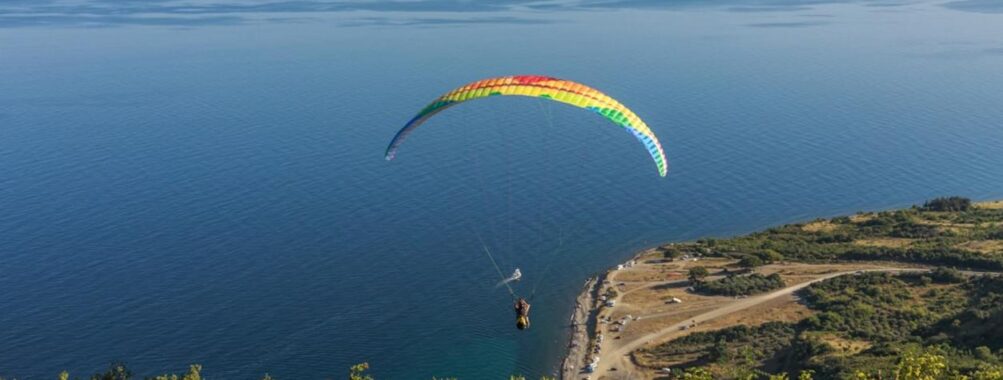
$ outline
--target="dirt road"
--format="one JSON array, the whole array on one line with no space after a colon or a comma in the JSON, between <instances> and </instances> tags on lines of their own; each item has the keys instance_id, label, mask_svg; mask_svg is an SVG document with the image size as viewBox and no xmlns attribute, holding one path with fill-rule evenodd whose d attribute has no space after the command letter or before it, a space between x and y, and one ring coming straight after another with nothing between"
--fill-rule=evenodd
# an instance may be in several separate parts
<instances>
[{"instance_id":1,"label":"dirt road","mask_svg":"<svg viewBox=\"0 0 1003 380\"><path fill-rule=\"evenodd\" d=\"M715 309L698 315L688 320L667 327L658 331L638 337L628 342L624 342L616 348L602 353L597 368L591 376L592 379L617 379L621 378L626 379L632 378L630 370L634 366L630 363L629 354L647 344L658 341L663 341L678 335L683 335L688 332L681 330L686 326L690 325L694 321L698 324L761 304L784 296L788 296L814 283L857 272L891 272L926 271L926 269L906 268L876 268L836 272L827 274L815 279L788 287L766 294L727 302ZM616 372L611 372L610 368L617 368Z\"/></svg>"}]
</instances>

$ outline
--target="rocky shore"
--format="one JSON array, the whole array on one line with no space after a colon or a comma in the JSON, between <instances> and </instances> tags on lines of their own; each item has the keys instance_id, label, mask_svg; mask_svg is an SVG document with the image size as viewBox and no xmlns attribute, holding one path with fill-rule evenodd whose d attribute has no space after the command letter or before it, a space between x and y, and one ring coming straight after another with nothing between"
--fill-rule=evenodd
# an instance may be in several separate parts
<instances>
[{"instance_id":1,"label":"rocky shore","mask_svg":"<svg viewBox=\"0 0 1003 380\"><path fill-rule=\"evenodd\" d=\"M568 346L568 353L562 363L561 370L561 379L575 379L587 364L586 361L590 356L591 343L593 339L594 328L589 328L596 325L596 309L595 304L602 281L605 275L589 278L583 287L582 291L576 299L576 306L569 321L572 332Z\"/></svg>"}]
</instances>

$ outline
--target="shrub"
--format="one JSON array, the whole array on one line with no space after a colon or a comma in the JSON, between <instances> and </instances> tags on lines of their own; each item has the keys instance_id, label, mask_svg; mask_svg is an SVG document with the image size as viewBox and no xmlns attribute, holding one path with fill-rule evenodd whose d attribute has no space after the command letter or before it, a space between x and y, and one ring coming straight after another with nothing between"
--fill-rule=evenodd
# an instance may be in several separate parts
<instances>
[{"instance_id":1,"label":"shrub","mask_svg":"<svg viewBox=\"0 0 1003 380\"><path fill-rule=\"evenodd\" d=\"M757 273L746 276L730 276L711 282L701 283L695 286L695 290L700 293L711 295L720 295L731 296L748 295L760 293L781 288L785 286L783 279L776 273L766 276Z\"/></svg>"},{"instance_id":2,"label":"shrub","mask_svg":"<svg viewBox=\"0 0 1003 380\"><path fill-rule=\"evenodd\" d=\"M956 196L950 197L942 197L933 199L925 202L921 209L925 211L954 212L959 212L968 211L971 207L972 203L970 199Z\"/></svg>"}]
</instances>

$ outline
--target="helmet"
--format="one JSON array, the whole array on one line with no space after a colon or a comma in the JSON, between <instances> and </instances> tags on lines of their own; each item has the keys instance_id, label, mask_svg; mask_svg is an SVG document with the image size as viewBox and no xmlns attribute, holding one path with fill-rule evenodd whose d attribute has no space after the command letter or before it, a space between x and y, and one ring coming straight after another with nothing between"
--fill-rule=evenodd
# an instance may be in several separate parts
<instances>
[{"instance_id":1,"label":"helmet","mask_svg":"<svg viewBox=\"0 0 1003 380\"><path fill-rule=\"evenodd\" d=\"M527 317L523 316L519 316L517 319L516 327L521 330L525 329L529 326L529 322Z\"/></svg>"}]
</instances>

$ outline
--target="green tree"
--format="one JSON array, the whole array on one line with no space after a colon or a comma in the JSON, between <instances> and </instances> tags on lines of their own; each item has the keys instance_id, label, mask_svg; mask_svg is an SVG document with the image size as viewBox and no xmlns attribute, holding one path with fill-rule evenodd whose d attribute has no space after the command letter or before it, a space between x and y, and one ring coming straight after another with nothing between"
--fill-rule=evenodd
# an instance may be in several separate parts
<instances>
[{"instance_id":1,"label":"green tree","mask_svg":"<svg viewBox=\"0 0 1003 380\"><path fill-rule=\"evenodd\" d=\"M988 366L979 369L974 372L971 377L972 380L1003 380L1003 367L999 366Z\"/></svg>"},{"instance_id":2,"label":"green tree","mask_svg":"<svg viewBox=\"0 0 1003 380\"><path fill-rule=\"evenodd\" d=\"M679 257L683 254L678 248L672 247L665 247L662 253L663 257L663 258L671 260L673 260Z\"/></svg>"},{"instance_id":3,"label":"green tree","mask_svg":"<svg viewBox=\"0 0 1003 380\"><path fill-rule=\"evenodd\" d=\"M201 374L202 366L197 364L193 364L189 366L189 371L184 375L179 377L178 375L174 374L166 374L155 377L154 380L202 380Z\"/></svg>"},{"instance_id":4,"label":"green tree","mask_svg":"<svg viewBox=\"0 0 1003 380\"><path fill-rule=\"evenodd\" d=\"M997 358L993 353L991 349L986 346L978 346L974 351L976 358L983 361L995 361Z\"/></svg>"},{"instance_id":5,"label":"green tree","mask_svg":"<svg viewBox=\"0 0 1003 380\"><path fill-rule=\"evenodd\" d=\"M950 197L943 197L930 200L924 203L922 209L926 211L955 212L959 212L968 211L971 207L972 203L970 199L956 196Z\"/></svg>"},{"instance_id":6,"label":"green tree","mask_svg":"<svg viewBox=\"0 0 1003 380\"><path fill-rule=\"evenodd\" d=\"M692 367L686 369L682 376L682 380L713 380L713 376L708 370L701 367Z\"/></svg>"},{"instance_id":7,"label":"green tree","mask_svg":"<svg viewBox=\"0 0 1003 380\"><path fill-rule=\"evenodd\" d=\"M748 270L764 265L763 260L756 256L749 255L744 257L739 261L738 265Z\"/></svg>"},{"instance_id":8,"label":"green tree","mask_svg":"<svg viewBox=\"0 0 1003 380\"><path fill-rule=\"evenodd\" d=\"M132 372L121 362L110 363L108 370L103 373L95 374L91 376L90 380L128 380L132 378Z\"/></svg>"},{"instance_id":9,"label":"green tree","mask_svg":"<svg viewBox=\"0 0 1003 380\"><path fill-rule=\"evenodd\" d=\"M689 281L692 283L699 283L710 274L706 268L702 266L697 266L689 269L688 274Z\"/></svg>"},{"instance_id":10,"label":"green tree","mask_svg":"<svg viewBox=\"0 0 1003 380\"><path fill-rule=\"evenodd\" d=\"M361 363L350 367L349 380L374 380L372 376L365 373L369 368L368 363Z\"/></svg>"},{"instance_id":11,"label":"green tree","mask_svg":"<svg viewBox=\"0 0 1003 380\"><path fill-rule=\"evenodd\" d=\"M939 380L946 379L948 372L947 359L942 355L936 353L930 352L919 353L915 352L909 352L900 357L899 362L894 371L894 380ZM854 379L861 380L880 380L882 377L878 374L872 374L861 371L857 371Z\"/></svg>"},{"instance_id":12,"label":"green tree","mask_svg":"<svg viewBox=\"0 0 1003 380\"><path fill-rule=\"evenodd\" d=\"M771 263L784 260L784 256L775 250L771 249L767 249L762 251L756 252L755 255L767 263Z\"/></svg>"}]
</instances>

